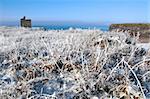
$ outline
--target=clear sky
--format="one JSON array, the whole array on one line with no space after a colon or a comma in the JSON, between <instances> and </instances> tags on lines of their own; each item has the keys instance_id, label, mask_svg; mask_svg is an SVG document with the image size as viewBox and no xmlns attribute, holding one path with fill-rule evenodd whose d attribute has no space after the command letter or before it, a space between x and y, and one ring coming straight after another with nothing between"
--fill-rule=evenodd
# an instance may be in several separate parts
<instances>
[{"instance_id":1,"label":"clear sky","mask_svg":"<svg viewBox=\"0 0 150 99\"><path fill-rule=\"evenodd\" d=\"M36 22L36 21L40 21L47 22L51 21L66 22L64 21L71 22L82 22L103 23L110 23L108 22L115 23L131 23L150 22L150 0L0 0L0 22L14 21L18 21L21 17L26 16Z\"/></svg>"}]
</instances>

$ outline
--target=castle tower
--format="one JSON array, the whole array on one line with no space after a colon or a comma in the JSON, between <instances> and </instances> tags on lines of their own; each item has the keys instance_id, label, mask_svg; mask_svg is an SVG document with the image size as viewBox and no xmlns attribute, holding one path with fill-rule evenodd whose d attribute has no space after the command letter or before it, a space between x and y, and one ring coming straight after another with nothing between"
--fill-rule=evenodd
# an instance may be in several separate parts
<instances>
[{"instance_id":1,"label":"castle tower","mask_svg":"<svg viewBox=\"0 0 150 99\"><path fill-rule=\"evenodd\" d=\"M27 27L31 28L31 19L26 19L25 15L20 21L21 28L22 27Z\"/></svg>"}]
</instances>

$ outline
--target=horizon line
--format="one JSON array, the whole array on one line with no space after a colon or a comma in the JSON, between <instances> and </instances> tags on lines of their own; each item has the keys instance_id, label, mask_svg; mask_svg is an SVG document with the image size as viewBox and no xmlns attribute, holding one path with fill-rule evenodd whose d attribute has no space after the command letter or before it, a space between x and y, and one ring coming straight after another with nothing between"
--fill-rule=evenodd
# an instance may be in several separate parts
<instances>
[{"instance_id":1,"label":"horizon line","mask_svg":"<svg viewBox=\"0 0 150 99\"><path fill-rule=\"evenodd\" d=\"M104 25L119 24L126 24L130 23L128 24L133 23L134 24L138 24L143 23L141 24L145 23L150 24L150 22L127 22L123 21L121 22L113 22L105 21L101 22L103 21L96 22L92 21L94 22L82 21L77 20L79 21L75 20L33 20L31 19L33 25ZM4 20L0 20L0 24L1 26L4 25L16 25L14 26L20 25L20 20L6 20L8 21Z\"/></svg>"}]
</instances>

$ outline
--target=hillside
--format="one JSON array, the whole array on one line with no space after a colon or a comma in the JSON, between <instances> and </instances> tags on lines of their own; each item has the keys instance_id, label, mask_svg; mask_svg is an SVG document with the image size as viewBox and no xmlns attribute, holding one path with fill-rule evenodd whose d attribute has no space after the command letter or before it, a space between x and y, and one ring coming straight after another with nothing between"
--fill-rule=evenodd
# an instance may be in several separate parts
<instances>
[{"instance_id":1,"label":"hillside","mask_svg":"<svg viewBox=\"0 0 150 99\"><path fill-rule=\"evenodd\" d=\"M140 34L139 39L139 40L141 43L145 43L150 42L150 24L138 23L140 24L114 24L110 25L109 30L111 31L124 32L128 32L131 36L135 35L136 36L138 32Z\"/></svg>"}]
</instances>

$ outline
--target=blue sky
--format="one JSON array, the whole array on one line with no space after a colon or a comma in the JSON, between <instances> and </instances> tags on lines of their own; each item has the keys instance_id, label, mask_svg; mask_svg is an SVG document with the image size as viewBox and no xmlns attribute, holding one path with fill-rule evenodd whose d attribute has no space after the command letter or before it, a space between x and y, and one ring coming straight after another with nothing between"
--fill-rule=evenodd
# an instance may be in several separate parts
<instances>
[{"instance_id":1,"label":"blue sky","mask_svg":"<svg viewBox=\"0 0 150 99\"><path fill-rule=\"evenodd\" d=\"M17 22L21 17L26 16L31 19L35 22L42 22L40 21L47 22L54 21L63 22L77 22L106 23L133 23L150 22L150 0L0 0L0 22L15 21Z\"/></svg>"}]
</instances>

